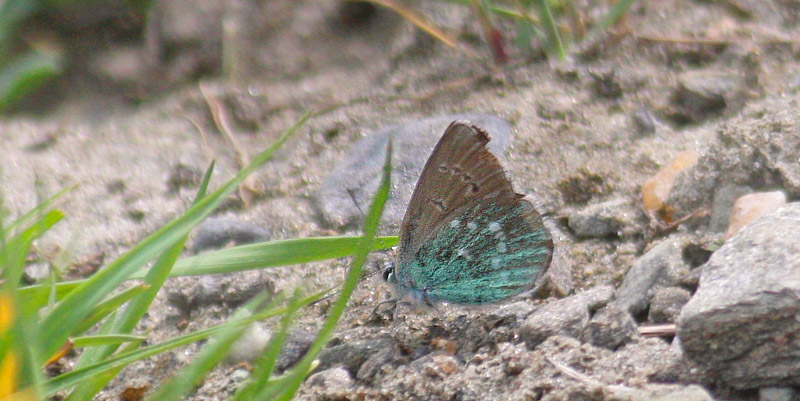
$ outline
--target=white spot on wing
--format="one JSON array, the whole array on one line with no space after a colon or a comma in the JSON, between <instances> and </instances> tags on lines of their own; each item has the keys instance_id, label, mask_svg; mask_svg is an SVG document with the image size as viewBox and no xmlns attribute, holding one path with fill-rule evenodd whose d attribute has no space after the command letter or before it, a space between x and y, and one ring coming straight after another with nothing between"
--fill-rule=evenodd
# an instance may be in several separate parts
<instances>
[{"instance_id":1,"label":"white spot on wing","mask_svg":"<svg viewBox=\"0 0 800 401\"><path fill-rule=\"evenodd\" d=\"M498 257L494 257L496 258L492 258L491 263L493 269L499 269L500 265L500 258Z\"/></svg>"},{"instance_id":2,"label":"white spot on wing","mask_svg":"<svg viewBox=\"0 0 800 401\"><path fill-rule=\"evenodd\" d=\"M472 223L471 221L467 223L467 228L471 230L475 230L477 227L477 226L473 221Z\"/></svg>"},{"instance_id":3,"label":"white spot on wing","mask_svg":"<svg viewBox=\"0 0 800 401\"><path fill-rule=\"evenodd\" d=\"M495 221L495 222L490 223L488 227L491 232L496 232L501 230L501 227L499 223Z\"/></svg>"},{"instance_id":4,"label":"white spot on wing","mask_svg":"<svg viewBox=\"0 0 800 401\"><path fill-rule=\"evenodd\" d=\"M499 242L497 246L497 249L499 253L504 253L507 251L507 247L505 242Z\"/></svg>"},{"instance_id":5,"label":"white spot on wing","mask_svg":"<svg viewBox=\"0 0 800 401\"><path fill-rule=\"evenodd\" d=\"M453 219L449 224L449 226L452 228L456 228L459 224L460 226L461 221L458 219Z\"/></svg>"}]
</instances>

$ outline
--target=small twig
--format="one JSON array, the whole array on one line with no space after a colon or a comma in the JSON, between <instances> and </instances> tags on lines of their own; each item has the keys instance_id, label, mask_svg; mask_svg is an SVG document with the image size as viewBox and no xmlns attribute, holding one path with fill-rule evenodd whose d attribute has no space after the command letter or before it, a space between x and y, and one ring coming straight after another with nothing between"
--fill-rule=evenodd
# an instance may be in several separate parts
<instances>
[{"instance_id":1,"label":"small twig","mask_svg":"<svg viewBox=\"0 0 800 401\"><path fill-rule=\"evenodd\" d=\"M393 0L365 0L387 8L398 14L429 35L445 44L447 46L460 51L474 58L480 57L475 52L464 46L455 39L433 24L423 15ZM358 1L356 0L348 0L351 1Z\"/></svg>"},{"instance_id":2,"label":"small twig","mask_svg":"<svg viewBox=\"0 0 800 401\"><path fill-rule=\"evenodd\" d=\"M239 168L243 168L251 164L251 160L249 154L244 150L234 136L231 122L228 114L223 106L221 101L214 95L210 91L205 84L201 82L199 86L200 91L206 101L216 126L220 132L226 139L234 150ZM239 196L248 208L256 192L255 188L253 176L248 176L239 187Z\"/></svg>"},{"instance_id":3,"label":"small twig","mask_svg":"<svg viewBox=\"0 0 800 401\"><path fill-rule=\"evenodd\" d=\"M208 141L207 135L205 131L202 126L193 119L186 115L181 115L193 125L200 135L201 139L201 146L204 154L209 162L215 158Z\"/></svg>"},{"instance_id":4,"label":"small twig","mask_svg":"<svg viewBox=\"0 0 800 401\"><path fill-rule=\"evenodd\" d=\"M629 394L635 391L635 390L629 387L620 385L607 385L586 375L581 373L574 369L566 365L556 361L549 357L545 357L546 361L555 367L560 372L566 376L584 384L585 385L594 388L604 389L614 394L620 395Z\"/></svg>"},{"instance_id":5,"label":"small twig","mask_svg":"<svg viewBox=\"0 0 800 401\"><path fill-rule=\"evenodd\" d=\"M645 337L662 337L675 336L677 329L677 325L673 323L665 324L642 326L638 327L639 334Z\"/></svg>"},{"instance_id":6,"label":"small twig","mask_svg":"<svg viewBox=\"0 0 800 401\"><path fill-rule=\"evenodd\" d=\"M633 34L638 41L657 43L680 44L706 45L717 46L725 46L733 43L754 42L761 44L786 44L793 45L800 44L800 39L791 38L779 36L769 38L751 39L724 38L718 39L697 38L675 37L656 36L646 35L641 35Z\"/></svg>"}]
</instances>

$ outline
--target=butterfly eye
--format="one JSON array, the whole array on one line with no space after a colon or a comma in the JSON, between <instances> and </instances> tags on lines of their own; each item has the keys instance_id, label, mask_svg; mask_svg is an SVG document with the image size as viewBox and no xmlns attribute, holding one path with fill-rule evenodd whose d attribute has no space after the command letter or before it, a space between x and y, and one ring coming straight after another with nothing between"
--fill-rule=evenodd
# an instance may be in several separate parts
<instances>
[{"instance_id":1,"label":"butterfly eye","mask_svg":"<svg viewBox=\"0 0 800 401\"><path fill-rule=\"evenodd\" d=\"M394 280L394 264L390 262L388 263L387 263L382 273L383 280L389 282L395 281Z\"/></svg>"}]
</instances>

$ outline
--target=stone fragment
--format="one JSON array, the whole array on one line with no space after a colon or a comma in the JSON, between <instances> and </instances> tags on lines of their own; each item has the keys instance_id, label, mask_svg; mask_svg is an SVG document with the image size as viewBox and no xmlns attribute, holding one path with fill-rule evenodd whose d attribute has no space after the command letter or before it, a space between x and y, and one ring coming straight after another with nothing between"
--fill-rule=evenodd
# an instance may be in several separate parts
<instances>
[{"instance_id":1,"label":"stone fragment","mask_svg":"<svg viewBox=\"0 0 800 401\"><path fill-rule=\"evenodd\" d=\"M737 199L733 206L727 230L724 236L725 242L735 235L748 224L760 217L786 204L786 195L781 191L775 191L773 192L762 192L745 195Z\"/></svg>"},{"instance_id":2,"label":"stone fragment","mask_svg":"<svg viewBox=\"0 0 800 401\"><path fill-rule=\"evenodd\" d=\"M488 147L493 154L502 160L507 146L510 142L514 130L507 121L494 116L479 114L454 114L409 121L388 126L367 135L356 143L346 152L341 161L324 181L316 195L316 204L324 221L333 226L342 227L362 219L362 210L368 207L378 185L388 138L392 136L394 150L392 164L392 194L386 205L382 220L391 228L399 227L416 183L431 152L449 124L456 120L467 120L483 128L491 137Z\"/></svg>"},{"instance_id":3,"label":"stone fragment","mask_svg":"<svg viewBox=\"0 0 800 401\"><path fill-rule=\"evenodd\" d=\"M703 266L699 286L692 298L683 308L678 321L678 334L686 357L716 374L721 381L735 388L743 389L770 386L800 386L800 338L800 320L797 315L800 310L800 237L800 203L790 203L750 224L713 254L707 264Z\"/></svg>"},{"instance_id":4,"label":"stone fragment","mask_svg":"<svg viewBox=\"0 0 800 401\"><path fill-rule=\"evenodd\" d=\"M659 212L664 208L676 178L680 172L695 165L698 159L698 152L689 150L679 153L671 163L660 170L643 184L642 189L643 202L646 210L652 213Z\"/></svg>"},{"instance_id":5,"label":"stone fragment","mask_svg":"<svg viewBox=\"0 0 800 401\"><path fill-rule=\"evenodd\" d=\"M629 313L619 308L615 305L611 304L600 310L593 316L591 320L586 326L582 334L582 339L596 346L615 350L622 346L635 340L639 336L636 324Z\"/></svg>"},{"instance_id":6,"label":"stone fragment","mask_svg":"<svg viewBox=\"0 0 800 401\"><path fill-rule=\"evenodd\" d=\"M562 335L575 338L579 338L590 318L590 313L609 303L613 298L614 293L612 286L600 286L575 295L546 304L526 318L522 323L518 331L519 337L532 349L550 337L556 335Z\"/></svg>"},{"instance_id":7,"label":"stone fragment","mask_svg":"<svg viewBox=\"0 0 800 401\"><path fill-rule=\"evenodd\" d=\"M334 389L345 389L351 387L353 383L353 380L348 370L340 367L335 367L330 369L325 370L315 373L308 378L307 382L310 387L322 387L327 390Z\"/></svg>"},{"instance_id":8,"label":"stone fragment","mask_svg":"<svg viewBox=\"0 0 800 401\"><path fill-rule=\"evenodd\" d=\"M673 119L683 123L692 122L699 122L720 114L726 110L730 103L736 103L736 96L740 91L741 83L733 76L716 72L700 71L687 71L678 77L678 85L672 96L672 103L674 107L670 114Z\"/></svg>"},{"instance_id":9,"label":"stone fragment","mask_svg":"<svg viewBox=\"0 0 800 401\"><path fill-rule=\"evenodd\" d=\"M754 192L753 189L747 186L729 184L719 187L714 193L712 203L711 217L709 223L709 229L713 232L723 233L727 229L734 203L737 199L746 194Z\"/></svg>"},{"instance_id":10,"label":"stone fragment","mask_svg":"<svg viewBox=\"0 0 800 401\"><path fill-rule=\"evenodd\" d=\"M666 287L662 288L658 288L653 291L653 295L650 301L650 306L648 316L648 321L652 323L668 323L675 322L683 306L689 301L691 294L685 289L677 287Z\"/></svg>"},{"instance_id":11,"label":"stone fragment","mask_svg":"<svg viewBox=\"0 0 800 401\"><path fill-rule=\"evenodd\" d=\"M643 229L643 216L639 209L623 198L618 198L589 206L568 217L568 225L577 237L584 238L630 237Z\"/></svg>"},{"instance_id":12,"label":"stone fragment","mask_svg":"<svg viewBox=\"0 0 800 401\"><path fill-rule=\"evenodd\" d=\"M616 305L634 315L638 315L646 311L655 290L659 288L679 286L683 278L689 274L690 268L682 256L682 252L686 239L680 236L674 236L666 239L653 247L646 253L637 259L626 275L617 293Z\"/></svg>"}]
</instances>

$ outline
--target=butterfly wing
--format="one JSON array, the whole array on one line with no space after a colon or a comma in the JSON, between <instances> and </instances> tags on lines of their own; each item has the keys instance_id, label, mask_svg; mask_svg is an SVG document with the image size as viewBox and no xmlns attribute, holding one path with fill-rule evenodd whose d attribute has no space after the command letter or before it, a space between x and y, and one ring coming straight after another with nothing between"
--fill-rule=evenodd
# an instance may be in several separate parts
<instances>
[{"instance_id":1,"label":"butterfly wing","mask_svg":"<svg viewBox=\"0 0 800 401\"><path fill-rule=\"evenodd\" d=\"M413 194L401 227L400 244L395 272L398 285L410 291L420 291L422 297L461 303L481 303L499 300L532 287L536 278L547 269L552 253L553 243L538 214L532 205L515 192L497 159L486 147L490 137L478 127L462 122L454 122L448 127L426 164Z\"/></svg>"}]
</instances>

